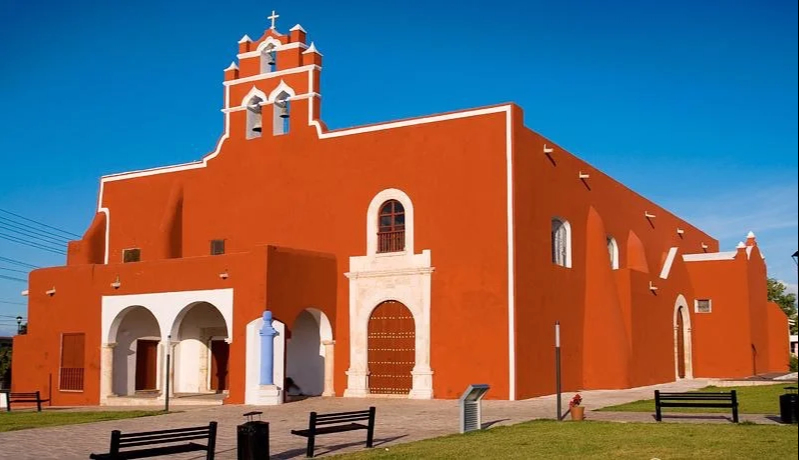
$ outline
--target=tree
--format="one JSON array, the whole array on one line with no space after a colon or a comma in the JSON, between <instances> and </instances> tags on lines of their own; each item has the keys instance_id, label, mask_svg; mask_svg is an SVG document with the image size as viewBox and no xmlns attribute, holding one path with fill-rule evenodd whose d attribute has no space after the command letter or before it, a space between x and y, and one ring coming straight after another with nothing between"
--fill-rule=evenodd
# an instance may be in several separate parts
<instances>
[{"instance_id":1,"label":"tree","mask_svg":"<svg viewBox=\"0 0 799 460\"><path fill-rule=\"evenodd\" d=\"M4 389L4 387L9 386L10 382L11 364L12 348L9 346L0 346L0 389Z\"/></svg>"},{"instance_id":2,"label":"tree","mask_svg":"<svg viewBox=\"0 0 799 460\"><path fill-rule=\"evenodd\" d=\"M793 323L791 326L791 333L796 334L797 327L796 322L796 315L797 311L796 302L796 294L786 292L788 287L781 282L772 278L767 278L767 286L768 300L777 303Z\"/></svg>"}]
</instances>

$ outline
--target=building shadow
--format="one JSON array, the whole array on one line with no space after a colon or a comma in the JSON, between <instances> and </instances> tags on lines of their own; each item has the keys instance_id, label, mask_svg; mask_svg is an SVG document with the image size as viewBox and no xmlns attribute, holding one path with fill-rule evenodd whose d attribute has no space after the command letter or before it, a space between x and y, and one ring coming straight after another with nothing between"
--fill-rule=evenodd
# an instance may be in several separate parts
<instances>
[{"instance_id":1,"label":"building shadow","mask_svg":"<svg viewBox=\"0 0 799 460\"><path fill-rule=\"evenodd\" d=\"M319 445L319 441L324 439L317 436L316 441L317 445L314 454L316 456L327 454L350 447L357 446L363 446L365 450L365 439L341 444L327 445ZM276 454L271 454L269 458L276 459L282 459L305 458L306 447L287 450ZM391 437L374 439L373 444L373 449L382 445L408 436L409 435L402 435Z\"/></svg>"},{"instance_id":2,"label":"building shadow","mask_svg":"<svg viewBox=\"0 0 799 460\"><path fill-rule=\"evenodd\" d=\"M504 421L511 420L507 418L505 419L499 419L481 423L481 429L486 429L497 423Z\"/></svg>"}]
</instances>

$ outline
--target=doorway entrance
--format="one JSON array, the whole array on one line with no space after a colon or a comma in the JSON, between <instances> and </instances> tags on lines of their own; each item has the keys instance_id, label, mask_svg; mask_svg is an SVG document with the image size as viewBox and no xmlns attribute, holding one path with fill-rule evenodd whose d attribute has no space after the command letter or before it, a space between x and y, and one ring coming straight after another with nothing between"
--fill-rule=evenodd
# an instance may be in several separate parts
<instances>
[{"instance_id":1,"label":"doorway entrance","mask_svg":"<svg viewBox=\"0 0 799 460\"><path fill-rule=\"evenodd\" d=\"M211 340L211 360L210 389L218 393L229 389L229 371L228 367L229 357L229 344L223 340Z\"/></svg>"},{"instance_id":2,"label":"doorway entrance","mask_svg":"<svg viewBox=\"0 0 799 460\"><path fill-rule=\"evenodd\" d=\"M146 340L138 339L136 347L136 364L135 387L135 391L152 391L157 390L157 354L159 341L153 340Z\"/></svg>"},{"instance_id":3,"label":"doorway entrance","mask_svg":"<svg viewBox=\"0 0 799 460\"><path fill-rule=\"evenodd\" d=\"M378 305L371 314L368 325L368 352L369 390L370 394L409 394L413 385L412 371L415 365L415 324L413 316L409 309L402 303L395 301L387 301Z\"/></svg>"}]
</instances>

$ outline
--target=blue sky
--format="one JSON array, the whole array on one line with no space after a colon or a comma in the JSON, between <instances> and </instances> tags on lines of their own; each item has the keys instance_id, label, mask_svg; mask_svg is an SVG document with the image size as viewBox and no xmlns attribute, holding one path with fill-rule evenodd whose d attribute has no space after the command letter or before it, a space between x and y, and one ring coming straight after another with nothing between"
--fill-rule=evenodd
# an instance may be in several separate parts
<instances>
[{"instance_id":1,"label":"blue sky","mask_svg":"<svg viewBox=\"0 0 799 460\"><path fill-rule=\"evenodd\" d=\"M71 2L9 0L0 4L0 94L5 110L0 111L0 160L0 208L81 234L93 217L100 175L195 160L212 150L222 130L222 71L235 57L238 41L245 33L257 38L268 24L267 15L276 8L280 32L300 22L324 55L322 116L331 129L511 101L524 108L526 124L637 191L716 236L728 250L753 229L767 258L770 274L795 286L798 272L790 256L797 248L797 5L795 1L728 2L530 1L457 2L407 1L398 6L375 2L205 2L201 1ZM63 257L0 240L0 255L42 266L63 264ZM0 279L0 303L0 315L25 314L23 284ZM14 330L0 320L0 336Z\"/></svg>"}]
</instances>

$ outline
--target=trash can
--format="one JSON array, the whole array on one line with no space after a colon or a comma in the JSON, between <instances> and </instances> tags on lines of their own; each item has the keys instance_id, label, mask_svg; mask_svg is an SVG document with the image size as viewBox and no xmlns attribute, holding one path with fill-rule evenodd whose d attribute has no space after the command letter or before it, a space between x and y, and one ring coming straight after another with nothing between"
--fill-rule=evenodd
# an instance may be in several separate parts
<instances>
[{"instance_id":1,"label":"trash can","mask_svg":"<svg viewBox=\"0 0 799 460\"><path fill-rule=\"evenodd\" d=\"M243 424L237 426L237 460L269 460L269 423L258 420L251 420L254 415L261 415L263 412L256 411L245 413L244 416L248 417L248 421Z\"/></svg>"},{"instance_id":2,"label":"trash can","mask_svg":"<svg viewBox=\"0 0 799 460\"><path fill-rule=\"evenodd\" d=\"M795 422L797 419L797 387L785 387L784 389L788 391L788 393L779 396L780 412L780 421L787 424Z\"/></svg>"}]
</instances>

